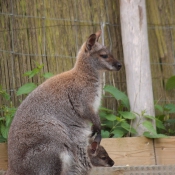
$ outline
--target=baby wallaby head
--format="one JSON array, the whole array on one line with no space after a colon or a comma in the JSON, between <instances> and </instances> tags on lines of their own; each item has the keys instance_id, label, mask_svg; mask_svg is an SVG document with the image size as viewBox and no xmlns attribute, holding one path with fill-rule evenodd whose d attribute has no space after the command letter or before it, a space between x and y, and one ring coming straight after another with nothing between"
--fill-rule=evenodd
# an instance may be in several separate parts
<instances>
[{"instance_id":1,"label":"baby wallaby head","mask_svg":"<svg viewBox=\"0 0 175 175\"><path fill-rule=\"evenodd\" d=\"M83 45L80 50L78 55L78 59L82 59L83 58L88 59L88 60L92 67L96 68L96 70L109 71L118 71L120 70L122 66L120 62L116 59L114 57L106 46L104 46L98 42L99 39L101 35L101 31L96 32L98 33L92 34L91 34L87 40Z\"/></svg>"},{"instance_id":2,"label":"baby wallaby head","mask_svg":"<svg viewBox=\"0 0 175 175\"><path fill-rule=\"evenodd\" d=\"M111 159L106 151L103 146L99 145L95 143L93 143L89 145L88 148L88 154L90 158L91 163L93 166L100 167L98 166L107 167L112 167L114 165L114 161ZM94 150L94 146L98 146L99 147L95 148L95 152Z\"/></svg>"}]
</instances>

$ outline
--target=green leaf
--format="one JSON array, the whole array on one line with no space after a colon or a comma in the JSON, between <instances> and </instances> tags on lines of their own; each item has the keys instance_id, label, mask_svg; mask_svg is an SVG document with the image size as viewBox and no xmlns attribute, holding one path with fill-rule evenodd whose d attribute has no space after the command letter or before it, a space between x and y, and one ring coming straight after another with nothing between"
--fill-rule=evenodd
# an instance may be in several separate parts
<instances>
[{"instance_id":1,"label":"green leaf","mask_svg":"<svg viewBox=\"0 0 175 175\"><path fill-rule=\"evenodd\" d=\"M31 78L37 74L38 74L40 70L41 70L44 65L45 64L41 64L41 66L39 63L35 63L35 64L37 67L30 71L24 73L24 76L29 76L29 78Z\"/></svg>"},{"instance_id":2,"label":"green leaf","mask_svg":"<svg viewBox=\"0 0 175 175\"><path fill-rule=\"evenodd\" d=\"M5 92L5 93L2 94L2 95L6 100L10 100L10 95L9 94Z\"/></svg>"},{"instance_id":3,"label":"green leaf","mask_svg":"<svg viewBox=\"0 0 175 175\"><path fill-rule=\"evenodd\" d=\"M109 138L109 134L110 135L108 131L106 131L102 130L101 132L102 138Z\"/></svg>"},{"instance_id":4,"label":"green leaf","mask_svg":"<svg viewBox=\"0 0 175 175\"><path fill-rule=\"evenodd\" d=\"M36 84L32 83L26 83L26 84L20 87L17 92L17 97L19 95L28 94L34 90L37 86Z\"/></svg>"},{"instance_id":5,"label":"green leaf","mask_svg":"<svg viewBox=\"0 0 175 175\"><path fill-rule=\"evenodd\" d=\"M154 134L146 131L146 132L143 133L144 136L150 138L168 138L168 136L163 134Z\"/></svg>"},{"instance_id":6,"label":"green leaf","mask_svg":"<svg viewBox=\"0 0 175 175\"><path fill-rule=\"evenodd\" d=\"M11 99L10 98L10 95L4 90L3 89L1 85L0 86L0 93L4 99L5 98L7 100Z\"/></svg>"},{"instance_id":7,"label":"green leaf","mask_svg":"<svg viewBox=\"0 0 175 175\"><path fill-rule=\"evenodd\" d=\"M133 134L137 134L137 131L133 128L127 123L126 122L122 122L121 125L121 127L130 132Z\"/></svg>"},{"instance_id":8,"label":"green leaf","mask_svg":"<svg viewBox=\"0 0 175 175\"><path fill-rule=\"evenodd\" d=\"M37 68L35 68L35 70L34 68L29 76L29 78L31 78L35 76L35 75L39 73L40 70Z\"/></svg>"},{"instance_id":9,"label":"green leaf","mask_svg":"<svg viewBox=\"0 0 175 175\"><path fill-rule=\"evenodd\" d=\"M10 127L11 123L13 119L13 117L11 116L6 116L6 127Z\"/></svg>"},{"instance_id":10,"label":"green leaf","mask_svg":"<svg viewBox=\"0 0 175 175\"><path fill-rule=\"evenodd\" d=\"M103 111L100 111L99 114L100 118L101 118L104 119L102 118L106 119L106 117L107 113Z\"/></svg>"},{"instance_id":11,"label":"green leaf","mask_svg":"<svg viewBox=\"0 0 175 175\"><path fill-rule=\"evenodd\" d=\"M112 134L114 134L113 138L120 138L124 136L124 132L123 131L119 129L114 129L116 130L112 131Z\"/></svg>"},{"instance_id":12,"label":"green leaf","mask_svg":"<svg viewBox=\"0 0 175 175\"><path fill-rule=\"evenodd\" d=\"M143 124L143 125L147 130L153 134L157 134L156 130L154 128L152 123L148 121L144 121Z\"/></svg>"},{"instance_id":13,"label":"green leaf","mask_svg":"<svg viewBox=\"0 0 175 175\"><path fill-rule=\"evenodd\" d=\"M113 110L106 108L102 107L101 106L99 110L101 111L105 111L111 113L113 112Z\"/></svg>"},{"instance_id":14,"label":"green leaf","mask_svg":"<svg viewBox=\"0 0 175 175\"><path fill-rule=\"evenodd\" d=\"M6 139L7 139L8 135L9 127L7 127L2 123L1 122L0 128L2 136Z\"/></svg>"},{"instance_id":15,"label":"green leaf","mask_svg":"<svg viewBox=\"0 0 175 175\"><path fill-rule=\"evenodd\" d=\"M125 93L122 92L115 87L114 86L106 85L104 88L105 91L108 92L114 96L117 100L121 100L122 104L129 110L130 109L129 100Z\"/></svg>"},{"instance_id":16,"label":"green leaf","mask_svg":"<svg viewBox=\"0 0 175 175\"><path fill-rule=\"evenodd\" d=\"M131 120L136 118L135 114L131 112L123 111L118 111L118 112L123 118L127 119L131 119Z\"/></svg>"},{"instance_id":17,"label":"green leaf","mask_svg":"<svg viewBox=\"0 0 175 175\"><path fill-rule=\"evenodd\" d=\"M108 128L112 128L114 126L114 122L113 121L105 120L107 121L103 122L103 124L106 124L105 129L107 127Z\"/></svg>"},{"instance_id":18,"label":"green leaf","mask_svg":"<svg viewBox=\"0 0 175 175\"><path fill-rule=\"evenodd\" d=\"M116 120L119 122L125 121L126 120L121 117L116 116Z\"/></svg>"},{"instance_id":19,"label":"green leaf","mask_svg":"<svg viewBox=\"0 0 175 175\"><path fill-rule=\"evenodd\" d=\"M161 121L165 121L165 117L167 116L163 115L156 115L156 119L160 120Z\"/></svg>"},{"instance_id":20,"label":"green leaf","mask_svg":"<svg viewBox=\"0 0 175 175\"><path fill-rule=\"evenodd\" d=\"M156 109L163 113L163 111L164 111L162 106L157 104L154 105L155 109Z\"/></svg>"},{"instance_id":21,"label":"green leaf","mask_svg":"<svg viewBox=\"0 0 175 175\"><path fill-rule=\"evenodd\" d=\"M4 121L5 119L5 117L0 117L0 121Z\"/></svg>"},{"instance_id":22,"label":"green leaf","mask_svg":"<svg viewBox=\"0 0 175 175\"><path fill-rule=\"evenodd\" d=\"M102 123L101 124L102 127L107 125Z\"/></svg>"},{"instance_id":23,"label":"green leaf","mask_svg":"<svg viewBox=\"0 0 175 175\"><path fill-rule=\"evenodd\" d=\"M6 141L8 140L1 135L0 136L0 143L8 142Z\"/></svg>"},{"instance_id":24,"label":"green leaf","mask_svg":"<svg viewBox=\"0 0 175 175\"><path fill-rule=\"evenodd\" d=\"M170 90L175 89L175 76L173 76L169 78L167 82L165 88L167 89L165 90Z\"/></svg>"},{"instance_id":25,"label":"green leaf","mask_svg":"<svg viewBox=\"0 0 175 175\"><path fill-rule=\"evenodd\" d=\"M168 123L173 124L175 123L175 119L169 119L164 122Z\"/></svg>"},{"instance_id":26,"label":"green leaf","mask_svg":"<svg viewBox=\"0 0 175 175\"><path fill-rule=\"evenodd\" d=\"M36 65L38 69L40 69L44 67L44 64L41 64L37 62L35 62L35 66Z\"/></svg>"},{"instance_id":27,"label":"green leaf","mask_svg":"<svg viewBox=\"0 0 175 175\"><path fill-rule=\"evenodd\" d=\"M167 112L168 110L168 113L175 113L175 105L173 104L166 104L165 106L164 104L164 108Z\"/></svg>"},{"instance_id":28,"label":"green leaf","mask_svg":"<svg viewBox=\"0 0 175 175\"><path fill-rule=\"evenodd\" d=\"M162 129L166 130L165 126L163 125L162 121L161 121L157 119L156 120L156 127Z\"/></svg>"},{"instance_id":29,"label":"green leaf","mask_svg":"<svg viewBox=\"0 0 175 175\"><path fill-rule=\"evenodd\" d=\"M28 71L23 74L25 76L30 76L32 73L32 71Z\"/></svg>"},{"instance_id":30,"label":"green leaf","mask_svg":"<svg viewBox=\"0 0 175 175\"><path fill-rule=\"evenodd\" d=\"M149 119L153 120L157 119L153 116L147 115L143 115L144 117Z\"/></svg>"},{"instance_id":31,"label":"green leaf","mask_svg":"<svg viewBox=\"0 0 175 175\"><path fill-rule=\"evenodd\" d=\"M116 120L116 116L112 114L107 114L106 117L107 120L111 121L115 121Z\"/></svg>"},{"instance_id":32,"label":"green leaf","mask_svg":"<svg viewBox=\"0 0 175 175\"><path fill-rule=\"evenodd\" d=\"M47 79L53 76L53 74L49 72L47 74L46 72L43 76Z\"/></svg>"}]
</instances>

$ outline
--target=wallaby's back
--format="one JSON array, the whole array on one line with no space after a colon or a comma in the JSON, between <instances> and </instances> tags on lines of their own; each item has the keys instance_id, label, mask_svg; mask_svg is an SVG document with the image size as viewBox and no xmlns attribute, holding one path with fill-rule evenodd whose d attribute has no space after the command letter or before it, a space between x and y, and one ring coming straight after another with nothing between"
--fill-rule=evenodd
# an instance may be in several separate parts
<instances>
[{"instance_id":1,"label":"wallaby's back","mask_svg":"<svg viewBox=\"0 0 175 175\"><path fill-rule=\"evenodd\" d=\"M91 134L91 122L93 125L93 132L100 134L101 127L98 112L98 108L100 104L101 97L101 93L100 70L119 70L121 66L113 57L106 48L98 43L97 41L100 35L99 33L90 36L86 43L84 43L77 57L75 67L71 70L55 76L49 79L43 83L31 93L28 96L22 103L18 109L10 128L8 142L8 156L9 164L7 172L7 175L65 175L69 173L69 168L75 167L75 175L86 174L91 167L87 152L88 141ZM110 58L101 58L100 54L106 54ZM78 152L82 152L83 154L79 156Z\"/></svg>"}]
</instances>

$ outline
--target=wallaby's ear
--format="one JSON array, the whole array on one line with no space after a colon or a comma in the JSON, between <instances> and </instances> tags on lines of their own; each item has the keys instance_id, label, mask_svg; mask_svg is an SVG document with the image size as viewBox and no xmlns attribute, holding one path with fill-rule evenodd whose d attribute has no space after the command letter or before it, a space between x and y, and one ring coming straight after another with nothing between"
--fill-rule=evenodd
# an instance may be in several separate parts
<instances>
[{"instance_id":1,"label":"wallaby's ear","mask_svg":"<svg viewBox=\"0 0 175 175\"><path fill-rule=\"evenodd\" d=\"M94 154L98 148L98 143L96 142L92 142L91 145L91 153Z\"/></svg>"},{"instance_id":2,"label":"wallaby's ear","mask_svg":"<svg viewBox=\"0 0 175 175\"><path fill-rule=\"evenodd\" d=\"M91 34L88 39L86 43L86 50L91 50L93 46L95 43L96 41L97 43L101 35L101 31L99 31L94 34Z\"/></svg>"},{"instance_id":3,"label":"wallaby's ear","mask_svg":"<svg viewBox=\"0 0 175 175\"><path fill-rule=\"evenodd\" d=\"M86 43L86 48L87 50L91 50L96 41L96 34L91 34L93 35L90 35Z\"/></svg>"},{"instance_id":4,"label":"wallaby's ear","mask_svg":"<svg viewBox=\"0 0 175 175\"><path fill-rule=\"evenodd\" d=\"M98 41L101 35L101 30L97 32L96 33L96 41Z\"/></svg>"}]
</instances>

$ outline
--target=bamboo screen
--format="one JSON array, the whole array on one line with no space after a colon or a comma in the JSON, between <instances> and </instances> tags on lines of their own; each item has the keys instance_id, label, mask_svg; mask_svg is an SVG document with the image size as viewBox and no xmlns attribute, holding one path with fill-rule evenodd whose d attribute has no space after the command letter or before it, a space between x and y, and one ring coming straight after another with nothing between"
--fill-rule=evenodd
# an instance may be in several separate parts
<instances>
[{"instance_id":1,"label":"bamboo screen","mask_svg":"<svg viewBox=\"0 0 175 175\"><path fill-rule=\"evenodd\" d=\"M19 106L21 97L16 96L17 89L27 82L33 82L39 84L45 80L42 76L44 72L51 72L55 74L71 69L75 62L77 52L81 45L91 33L93 33L100 29L104 31L103 37L105 45L109 46L114 56L123 63L123 56L121 36L120 25L120 14L119 16L120 5L118 0L31 0L0 0L0 84L10 95L15 106ZM166 102L170 102L174 103L175 91L165 92L165 84L168 78L174 74L175 52L175 0L146 0L147 8L148 29L150 50L151 65L153 85L154 95L154 99L162 103ZM125 69L123 64L122 70L116 73L105 73L105 84L114 85L126 93ZM23 76L24 73L34 68L36 62L40 64L44 64L44 66L39 74L31 79L27 77ZM112 97L106 96L104 100L105 105L116 110L116 103ZM0 104L6 103L0 97Z\"/></svg>"},{"instance_id":2,"label":"bamboo screen","mask_svg":"<svg viewBox=\"0 0 175 175\"><path fill-rule=\"evenodd\" d=\"M165 85L167 81L167 79L175 74L175 0L146 0L147 6L147 11L148 31L149 41L150 57L152 76L153 87L154 95L154 99L159 102L159 104L171 103L175 103L175 92L174 90L170 91L165 91Z\"/></svg>"}]
</instances>

